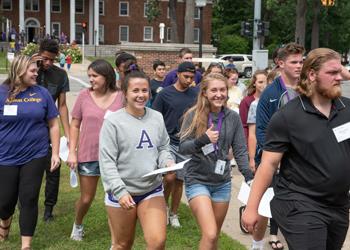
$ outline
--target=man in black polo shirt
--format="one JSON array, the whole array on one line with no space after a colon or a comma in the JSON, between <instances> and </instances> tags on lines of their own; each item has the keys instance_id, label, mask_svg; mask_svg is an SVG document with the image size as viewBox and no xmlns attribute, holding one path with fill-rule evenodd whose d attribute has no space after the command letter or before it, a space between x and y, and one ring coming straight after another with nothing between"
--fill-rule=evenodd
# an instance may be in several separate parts
<instances>
[{"instance_id":1,"label":"man in black polo shirt","mask_svg":"<svg viewBox=\"0 0 350 250\"><path fill-rule=\"evenodd\" d=\"M68 110L66 102L66 94L69 90L69 80L66 72L53 64L59 52L59 46L56 40L50 39L44 39L41 43L39 49L39 55L42 59L42 62L38 72L37 80L38 84L47 88L55 102L57 101L58 109L65 136L69 140L69 119ZM50 173L50 163L46 171L45 201L44 221L49 221L53 218L52 211L57 201L59 187L60 171L60 167Z\"/></svg>"},{"instance_id":2,"label":"man in black polo shirt","mask_svg":"<svg viewBox=\"0 0 350 250\"><path fill-rule=\"evenodd\" d=\"M273 175L280 163L280 173L276 180L275 195L271 203L271 211L287 241L290 250L317 249L337 250L341 248L346 236L349 222L349 199L348 194L350 183L350 100L341 96L340 80L342 80L342 69L339 53L329 49L321 48L311 51L304 62L298 89L301 95L276 112L269 124L261 163L254 180L247 206L242 218L243 225L251 232L255 230L258 217L257 208L263 194L269 185Z\"/></svg>"}]
</instances>

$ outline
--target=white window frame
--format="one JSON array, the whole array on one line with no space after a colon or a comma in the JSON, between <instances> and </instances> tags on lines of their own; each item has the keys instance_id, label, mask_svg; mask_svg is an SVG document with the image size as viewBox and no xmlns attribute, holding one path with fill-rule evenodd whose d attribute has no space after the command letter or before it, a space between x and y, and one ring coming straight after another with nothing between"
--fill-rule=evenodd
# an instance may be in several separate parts
<instances>
[{"instance_id":1,"label":"white window frame","mask_svg":"<svg viewBox=\"0 0 350 250\"><path fill-rule=\"evenodd\" d=\"M59 38L61 33L61 23L59 22L52 22L51 24L51 28L52 34L53 36L54 25L58 25L59 29L58 27L58 33L57 31L58 35L57 37Z\"/></svg>"},{"instance_id":2,"label":"white window frame","mask_svg":"<svg viewBox=\"0 0 350 250\"><path fill-rule=\"evenodd\" d=\"M127 25L119 25L119 42L123 42L129 42L129 26ZM121 38L121 29L123 28L127 28L127 40L125 41L124 40L122 41Z\"/></svg>"},{"instance_id":3,"label":"white window frame","mask_svg":"<svg viewBox=\"0 0 350 250\"><path fill-rule=\"evenodd\" d=\"M57 0L59 1L59 11L54 11L53 8L53 0L51 0L51 12L54 13L61 13L62 7L62 5L61 0Z\"/></svg>"},{"instance_id":4,"label":"white window frame","mask_svg":"<svg viewBox=\"0 0 350 250\"><path fill-rule=\"evenodd\" d=\"M194 28L194 41L192 42L196 43L199 43L200 29L198 28ZM198 33L197 38L199 39L196 39L196 31Z\"/></svg>"},{"instance_id":5,"label":"white window frame","mask_svg":"<svg viewBox=\"0 0 350 250\"><path fill-rule=\"evenodd\" d=\"M144 2L144 17L146 18L147 17L147 13L146 13L148 2Z\"/></svg>"},{"instance_id":6,"label":"white window frame","mask_svg":"<svg viewBox=\"0 0 350 250\"><path fill-rule=\"evenodd\" d=\"M10 4L10 9L5 9L3 8L4 4L4 0L2 0L1 5L1 10L6 11L12 11L12 5L13 7L12 2L12 0L8 0Z\"/></svg>"},{"instance_id":7,"label":"white window frame","mask_svg":"<svg viewBox=\"0 0 350 250\"><path fill-rule=\"evenodd\" d=\"M170 9L171 8L167 7L167 19L170 19Z\"/></svg>"},{"instance_id":8,"label":"white window frame","mask_svg":"<svg viewBox=\"0 0 350 250\"><path fill-rule=\"evenodd\" d=\"M105 1L103 0L99 0L99 12L100 12L100 4L102 4L102 12L103 13L99 13L99 15L104 16L105 16Z\"/></svg>"},{"instance_id":9,"label":"white window frame","mask_svg":"<svg viewBox=\"0 0 350 250\"><path fill-rule=\"evenodd\" d=\"M144 26L143 33L143 41L153 41L153 27L151 26ZM146 36L146 29L151 29L151 38L146 38L145 34Z\"/></svg>"},{"instance_id":10,"label":"white window frame","mask_svg":"<svg viewBox=\"0 0 350 250\"><path fill-rule=\"evenodd\" d=\"M78 12L76 8L77 4L76 6L77 0L73 0L75 1L75 10L76 14L84 14L85 8L85 0L81 0L82 2L82 12Z\"/></svg>"},{"instance_id":11,"label":"white window frame","mask_svg":"<svg viewBox=\"0 0 350 250\"><path fill-rule=\"evenodd\" d=\"M104 25L103 24L99 24L99 42L104 43Z\"/></svg>"},{"instance_id":12,"label":"white window frame","mask_svg":"<svg viewBox=\"0 0 350 250\"><path fill-rule=\"evenodd\" d=\"M119 4L119 16L129 16L129 2L127 1L120 1ZM126 14L121 14L121 5L123 4L127 4L127 14L125 15Z\"/></svg>"},{"instance_id":13,"label":"white window frame","mask_svg":"<svg viewBox=\"0 0 350 250\"><path fill-rule=\"evenodd\" d=\"M199 20L200 18L200 8L199 7L195 7L194 10L194 18L195 20Z\"/></svg>"},{"instance_id":14,"label":"white window frame","mask_svg":"<svg viewBox=\"0 0 350 250\"><path fill-rule=\"evenodd\" d=\"M29 1L30 3L30 9L25 9L25 11L32 12L39 12L40 10L40 0L37 0L38 5L38 9L36 10L33 9L33 0L26 0L24 1ZM26 4L24 4L25 6L23 7L26 7Z\"/></svg>"},{"instance_id":15,"label":"white window frame","mask_svg":"<svg viewBox=\"0 0 350 250\"><path fill-rule=\"evenodd\" d=\"M166 35L166 41L171 42L172 41L171 38L171 27L167 27L166 32L167 30Z\"/></svg>"}]
</instances>

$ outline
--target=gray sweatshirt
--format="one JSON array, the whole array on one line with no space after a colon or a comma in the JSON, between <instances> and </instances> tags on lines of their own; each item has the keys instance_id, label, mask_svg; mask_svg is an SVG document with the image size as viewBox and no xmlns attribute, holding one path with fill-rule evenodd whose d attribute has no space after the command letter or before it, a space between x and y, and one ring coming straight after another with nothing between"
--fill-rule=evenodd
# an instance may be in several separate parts
<instances>
[{"instance_id":1,"label":"gray sweatshirt","mask_svg":"<svg viewBox=\"0 0 350 250\"><path fill-rule=\"evenodd\" d=\"M205 156L202 151L202 147L210 143L209 137L204 133L201 137L197 138L191 136L180 141L180 153L191 155L191 159L185 166L185 183L191 185L196 183L208 185L219 185L224 183L230 181L231 177L230 161L227 158L231 145L233 150L233 154L237 163L239 170L243 175L246 181L252 180L253 176L248 164L248 154L241 119L237 113L227 108L224 108L224 115L221 129L219 133L218 148L217 154L213 152ZM215 171L216 163L218 159L226 161L226 165L223 175L216 174ZM193 120L194 111L183 122L182 127L187 128ZM216 130L218 123L218 116L212 113L214 127Z\"/></svg>"},{"instance_id":2,"label":"gray sweatshirt","mask_svg":"<svg viewBox=\"0 0 350 250\"><path fill-rule=\"evenodd\" d=\"M142 176L158 168L166 167L166 164L173 159L169 152L169 139L162 115L158 112L151 109L147 108L144 116L140 119L133 116L126 112L125 107L110 115L104 121L100 134L99 151L99 158L101 177L105 192L112 193L118 201L122 196L128 193L131 195L141 195L151 191L163 183L161 175L155 175L143 178Z\"/></svg>"}]
</instances>

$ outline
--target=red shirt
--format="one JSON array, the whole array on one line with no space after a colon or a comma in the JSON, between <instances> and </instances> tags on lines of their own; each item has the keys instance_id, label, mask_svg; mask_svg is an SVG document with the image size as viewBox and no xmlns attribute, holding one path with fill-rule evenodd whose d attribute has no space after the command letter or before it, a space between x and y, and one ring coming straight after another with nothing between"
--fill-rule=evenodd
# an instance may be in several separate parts
<instances>
[{"instance_id":1,"label":"red shirt","mask_svg":"<svg viewBox=\"0 0 350 250\"><path fill-rule=\"evenodd\" d=\"M251 104L255 99L254 94L247 96L241 101L239 108L239 115L240 115L243 126L244 132L246 139L247 143L248 141L248 127L247 120L249 108Z\"/></svg>"}]
</instances>

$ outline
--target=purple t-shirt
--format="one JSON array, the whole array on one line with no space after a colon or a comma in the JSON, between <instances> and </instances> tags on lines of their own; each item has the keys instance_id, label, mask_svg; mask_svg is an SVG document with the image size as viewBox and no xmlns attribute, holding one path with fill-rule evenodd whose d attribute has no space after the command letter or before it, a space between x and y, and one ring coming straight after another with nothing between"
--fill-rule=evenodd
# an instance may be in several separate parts
<instances>
[{"instance_id":1,"label":"purple t-shirt","mask_svg":"<svg viewBox=\"0 0 350 250\"><path fill-rule=\"evenodd\" d=\"M17 166L22 165L34 159L47 156L49 147L49 137L48 120L58 117L58 111L49 92L43 87L36 85L28 87L25 91L20 92L11 102L7 102L8 94L8 86L3 84L0 87L0 166Z\"/></svg>"},{"instance_id":2,"label":"purple t-shirt","mask_svg":"<svg viewBox=\"0 0 350 250\"><path fill-rule=\"evenodd\" d=\"M163 82L162 88L175 84L177 80L177 69L173 69L175 70L170 71L166 76ZM200 72L198 71L196 71L195 74L195 78L194 80L197 86L201 81L202 77L202 76Z\"/></svg>"},{"instance_id":3,"label":"purple t-shirt","mask_svg":"<svg viewBox=\"0 0 350 250\"><path fill-rule=\"evenodd\" d=\"M85 162L98 161L99 145L99 135L104 119L104 117L107 111L113 112L118 110L123 107L124 98L122 92L118 92L115 99L111 105L106 109L101 109L93 100L89 89L83 89L79 94L75 103L71 114L73 118L77 119L81 121L81 127L79 136L78 157L78 162Z\"/></svg>"}]
</instances>

